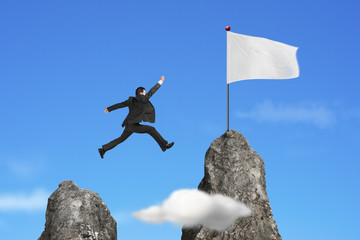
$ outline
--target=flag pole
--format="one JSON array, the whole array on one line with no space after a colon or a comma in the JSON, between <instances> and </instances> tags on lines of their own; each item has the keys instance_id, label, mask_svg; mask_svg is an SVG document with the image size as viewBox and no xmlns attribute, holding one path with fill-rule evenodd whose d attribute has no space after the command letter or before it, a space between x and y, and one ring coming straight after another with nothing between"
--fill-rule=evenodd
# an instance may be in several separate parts
<instances>
[{"instance_id":1,"label":"flag pole","mask_svg":"<svg viewBox=\"0 0 360 240\"><path fill-rule=\"evenodd\" d=\"M229 131L229 84L227 84L227 131Z\"/></svg>"},{"instance_id":2,"label":"flag pole","mask_svg":"<svg viewBox=\"0 0 360 240\"><path fill-rule=\"evenodd\" d=\"M227 131L229 131L229 83L227 83ZM229 43L227 42L227 62L228 61L229 48ZM230 26L226 26L225 29L227 32L231 30ZM228 79L229 70L228 68L227 71L227 81ZM228 62L227 63L227 69L229 65L229 63ZM227 40L228 41L228 37L227 35Z\"/></svg>"}]
</instances>

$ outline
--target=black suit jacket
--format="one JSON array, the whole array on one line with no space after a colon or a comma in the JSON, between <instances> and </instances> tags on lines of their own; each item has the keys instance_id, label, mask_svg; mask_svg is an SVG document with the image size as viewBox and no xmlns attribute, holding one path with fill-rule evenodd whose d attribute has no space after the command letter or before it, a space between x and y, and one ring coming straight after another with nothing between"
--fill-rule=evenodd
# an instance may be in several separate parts
<instances>
[{"instance_id":1,"label":"black suit jacket","mask_svg":"<svg viewBox=\"0 0 360 240\"><path fill-rule=\"evenodd\" d=\"M159 89L161 85L158 83L153 87L151 88L149 92L145 95L139 95L135 97L129 97L129 99L123 102L115 104L107 108L109 112L110 112L119 108L129 107L129 112L122 124L122 128L123 127L128 124L144 122L149 122L154 123L155 121L155 109L151 102L149 100L152 95Z\"/></svg>"}]
</instances>

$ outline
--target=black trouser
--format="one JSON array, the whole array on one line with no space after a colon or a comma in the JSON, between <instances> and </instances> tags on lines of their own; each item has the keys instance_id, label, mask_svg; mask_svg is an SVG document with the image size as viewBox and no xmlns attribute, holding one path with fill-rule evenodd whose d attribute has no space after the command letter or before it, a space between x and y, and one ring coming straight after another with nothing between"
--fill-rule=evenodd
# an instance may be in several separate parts
<instances>
[{"instance_id":1,"label":"black trouser","mask_svg":"<svg viewBox=\"0 0 360 240\"><path fill-rule=\"evenodd\" d=\"M146 125L142 125L138 123L134 123L136 124L127 124L121 136L118 138L102 146L105 151L107 151L113 148L124 141L133 133L147 133L152 136L159 145L162 150L165 150L165 147L168 142L162 138L162 137L157 131L154 127Z\"/></svg>"}]
</instances>

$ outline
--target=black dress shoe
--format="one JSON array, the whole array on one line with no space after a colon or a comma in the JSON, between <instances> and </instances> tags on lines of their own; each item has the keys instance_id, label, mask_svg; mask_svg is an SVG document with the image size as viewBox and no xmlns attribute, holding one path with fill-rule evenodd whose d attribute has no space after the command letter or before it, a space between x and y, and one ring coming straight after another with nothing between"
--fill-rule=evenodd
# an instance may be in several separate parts
<instances>
[{"instance_id":1,"label":"black dress shoe","mask_svg":"<svg viewBox=\"0 0 360 240\"><path fill-rule=\"evenodd\" d=\"M103 157L105 153L104 149L103 148L99 148L98 150L101 157L103 160Z\"/></svg>"},{"instance_id":2,"label":"black dress shoe","mask_svg":"<svg viewBox=\"0 0 360 240\"><path fill-rule=\"evenodd\" d=\"M164 152L165 150L166 152L166 150L171 148L174 144L174 142L170 142L172 143L166 144Z\"/></svg>"}]
</instances>

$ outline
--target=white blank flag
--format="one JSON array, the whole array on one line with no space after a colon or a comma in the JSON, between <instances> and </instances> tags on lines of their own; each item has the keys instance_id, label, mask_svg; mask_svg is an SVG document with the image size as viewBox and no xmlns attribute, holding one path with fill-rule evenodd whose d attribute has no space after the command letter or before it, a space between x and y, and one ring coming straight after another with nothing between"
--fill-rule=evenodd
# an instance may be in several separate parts
<instances>
[{"instance_id":1,"label":"white blank flag","mask_svg":"<svg viewBox=\"0 0 360 240\"><path fill-rule=\"evenodd\" d=\"M251 79L284 79L295 78L299 76L299 69L296 57L296 52L298 48L285 44L267 39L258 37L254 37L235 33L228 31L227 34L227 84L237 81Z\"/></svg>"}]
</instances>

